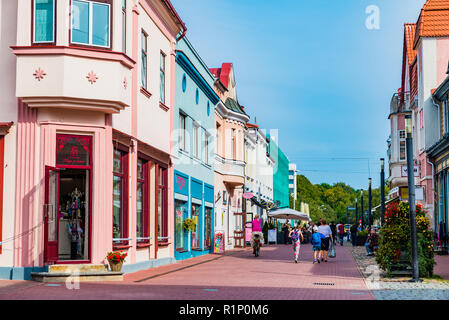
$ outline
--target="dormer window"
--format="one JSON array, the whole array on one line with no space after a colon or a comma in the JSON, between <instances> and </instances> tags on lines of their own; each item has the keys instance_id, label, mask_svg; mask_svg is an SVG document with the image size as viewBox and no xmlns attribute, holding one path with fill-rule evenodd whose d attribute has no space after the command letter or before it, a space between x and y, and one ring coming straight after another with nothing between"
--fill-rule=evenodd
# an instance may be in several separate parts
<instances>
[{"instance_id":1,"label":"dormer window","mask_svg":"<svg viewBox=\"0 0 449 320\"><path fill-rule=\"evenodd\" d=\"M112 0L99 0L95 1L79 0L73 0L72 5L71 44L81 45L96 46L106 48L111 48L111 14Z\"/></svg>"},{"instance_id":2,"label":"dormer window","mask_svg":"<svg viewBox=\"0 0 449 320\"><path fill-rule=\"evenodd\" d=\"M33 4L33 44L51 44L55 42L55 4L56 0L35 0Z\"/></svg>"}]
</instances>

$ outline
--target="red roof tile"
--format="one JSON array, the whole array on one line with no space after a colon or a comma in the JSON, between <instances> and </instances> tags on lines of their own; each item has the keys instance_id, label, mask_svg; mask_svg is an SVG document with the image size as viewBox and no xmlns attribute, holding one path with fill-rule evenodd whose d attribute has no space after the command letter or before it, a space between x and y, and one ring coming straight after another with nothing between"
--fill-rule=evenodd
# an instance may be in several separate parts
<instances>
[{"instance_id":1,"label":"red roof tile","mask_svg":"<svg viewBox=\"0 0 449 320\"><path fill-rule=\"evenodd\" d=\"M408 58L408 62L410 66L413 62L416 56L417 52L413 47L414 47L414 39L416 31L416 24L412 23L406 23L404 26L404 44L406 47L406 51Z\"/></svg>"},{"instance_id":2,"label":"red roof tile","mask_svg":"<svg viewBox=\"0 0 449 320\"><path fill-rule=\"evenodd\" d=\"M210 68L209 71L218 79L222 82L224 86L228 89L229 81L229 77L232 66L232 63L223 63L221 68Z\"/></svg>"},{"instance_id":3,"label":"red roof tile","mask_svg":"<svg viewBox=\"0 0 449 320\"><path fill-rule=\"evenodd\" d=\"M420 37L444 37L449 36L449 0L427 0L422 9L417 23L416 32L414 43L415 48Z\"/></svg>"}]
</instances>

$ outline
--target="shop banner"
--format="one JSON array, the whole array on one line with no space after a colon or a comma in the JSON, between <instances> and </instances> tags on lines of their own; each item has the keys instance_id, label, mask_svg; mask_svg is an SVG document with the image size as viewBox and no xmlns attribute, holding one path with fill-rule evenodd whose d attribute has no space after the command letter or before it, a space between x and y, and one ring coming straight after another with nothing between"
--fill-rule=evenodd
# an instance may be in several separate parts
<instances>
[{"instance_id":1,"label":"shop banner","mask_svg":"<svg viewBox=\"0 0 449 320\"><path fill-rule=\"evenodd\" d=\"M246 223L245 234L245 240L246 242L250 242L251 241L252 231L252 224L253 223L250 222Z\"/></svg>"},{"instance_id":2,"label":"shop banner","mask_svg":"<svg viewBox=\"0 0 449 320\"><path fill-rule=\"evenodd\" d=\"M224 241L225 243L225 235L223 231L215 231L214 236L214 253L219 254L224 254L225 250Z\"/></svg>"}]
</instances>

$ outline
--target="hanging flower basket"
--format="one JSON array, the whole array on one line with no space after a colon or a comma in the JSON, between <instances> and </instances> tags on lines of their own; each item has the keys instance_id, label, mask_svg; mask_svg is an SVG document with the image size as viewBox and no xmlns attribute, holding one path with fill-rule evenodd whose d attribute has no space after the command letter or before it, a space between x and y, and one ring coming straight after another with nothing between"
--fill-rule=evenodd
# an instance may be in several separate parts
<instances>
[{"instance_id":1,"label":"hanging flower basket","mask_svg":"<svg viewBox=\"0 0 449 320\"><path fill-rule=\"evenodd\" d=\"M190 218L188 218L184 220L184 224L183 225L185 230L189 231L193 231L192 232L196 230L196 225L194 220Z\"/></svg>"},{"instance_id":2,"label":"hanging flower basket","mask_svg":"<svg viewBox=\"0 0 449 320\"><path fill-rule=\"evenodd\" d=\"M123 262L124 262L126 257L127 257L127 253L115 251L113 252L109 252L107 255L107 257L111 271L116 272L120 272L122 268Z\"/></svg>"}]
</instances>

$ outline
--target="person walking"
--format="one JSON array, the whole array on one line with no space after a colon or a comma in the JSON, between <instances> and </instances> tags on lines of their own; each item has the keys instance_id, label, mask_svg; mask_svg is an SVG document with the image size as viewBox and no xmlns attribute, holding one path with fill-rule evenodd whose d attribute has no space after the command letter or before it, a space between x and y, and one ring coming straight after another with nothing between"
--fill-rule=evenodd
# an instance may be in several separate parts
<instances>
[{"instance_id":1,"label":"person walking","mask_svg":"<svg viewBox=\"0 0 449 320\"><path fill-rule=\"evenodd\" d=\"M289 236L291 239L293 244L294 258L295 263L299 262L298 261L300 249L300 242L304 240L302 232L300 225L298 225L290 231Z\"/></svg>"},{"instance_id":2,"label":"person walking","mask_svg":"<svg viewBox=\"0 0 449 320\"><path fill-rule=\"evenodd\" d=\"M316 262L320 263L321 240L321 236L319 232L318 234L318 229L315 225L312 229L311 242L313 250L313 264L317 263Z\"/></svg>"},{"instance_id":3,"label":"person walking","mask_svg":"<svg viewBox=\"0 0 449 320\"><path fill-rule=\"evenodd\" d=\"M357 224L355 223L351 226L350 230L352 243L353 246L357 246Z\"/></svg>"},{"instance_id":4,"label":"person walking","mask_svg":"<svg viewBox=\"0 0 449 320\"><path fill-rule=\"evenodd\" d=\"M255 252L254 243L254 238L257 233L258 235L260 240L260 244L261 246L264 242L264 237L262 231L262 218L261 220L257 214L256 214L252 222L252 234L250 242L252 249L253 247L253 252Z\"/></svg>"},{"instance_id":5,"label":"person walking","mask_svg":"<svg viewBox=\"0 0 449 320\"><path fill-rule=\"evenodd\" d=\"M340 245L343 246L344 238L345 235L344 224L340 222L338 225L338 233Z\"/></svg>"},{"instance_id":6,"label":"person walking","mask_svg":"<svg viewBox=\"0 0 449 320\"><path fill-rule=\"evenodd\" d=\"M334 222L335 221L332 221L329 226L330 227L332 232L333 244L337 244L336 243L337 227L336 226Z\"/></svg>"},{"instance_id":7,"label":"person walking","mask_svg":"<svg viewBox=\"0 0 449 320\"><path fill-rule=\"evenodd\" d=\"M282 225L282 229L284 237L284 244L286 245L288 244L289 228L289 222L287 221Z\"/></svg>"},{"instance_id":8,"label":"person walking","mask_svg":"<svg viewBox=\"0 0 449 320\"><path fill-rule=\"evenodd\" d=\"M326 219L321 219L321 224L318 228L318 233L322 234L321 247L320 255L321 261L327 262L327 257L328 257L330 241L333 241L332 233L331 229L327 223ZM324 254L324 259L323 257Z\"/></svg>"}]
</instances>

